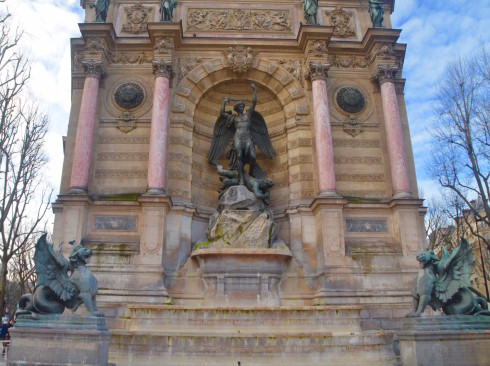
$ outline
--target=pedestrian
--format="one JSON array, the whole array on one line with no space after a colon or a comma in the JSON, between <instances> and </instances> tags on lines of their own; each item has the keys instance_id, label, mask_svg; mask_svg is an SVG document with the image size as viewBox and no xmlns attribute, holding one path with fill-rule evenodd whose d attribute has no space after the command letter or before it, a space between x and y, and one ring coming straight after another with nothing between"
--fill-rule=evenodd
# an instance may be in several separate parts
<instances>
[{"instance_id":1,"label":"pedestrian","mask_svg":"<svg viewBox=\"0 0 490 366\"><path fill-rule=\"evenodd\" d=\"M6 321L2 326L0 332L0 338L3 342L3 346L2 355L5 355L8 349L9 343L10 338L9 329L10 328L14 325L10 317L7 317Z\"/></svg>"}]
</instances>

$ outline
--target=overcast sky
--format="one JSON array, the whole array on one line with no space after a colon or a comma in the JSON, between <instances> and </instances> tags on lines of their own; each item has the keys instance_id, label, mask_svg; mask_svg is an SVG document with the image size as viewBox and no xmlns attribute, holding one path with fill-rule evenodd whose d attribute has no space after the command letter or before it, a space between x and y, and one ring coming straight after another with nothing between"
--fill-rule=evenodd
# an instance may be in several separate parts
<instances>
[{"instance_id":1,"label":"overcast sky","mask_svg":"<svg viewBox=\"0 0 490 366\"><path fill-rule=\"evenodd\" d=\"M393 27L403 29L400 41L408 44L403 75L407 80L405 94L419 186L427 197L431 195L435 186L427 183L424 161L428 147L429 135L426 129L427 122L433 117L431 113L434 87L444 68L445 63L458 55L468 55L479 49L481 44L490 42L490 0L396 0L395 11L392 18ZM62 164L62 136L66 134L70 107L70 56L69 39L80 35L77 24L83 20L83 10L80 6L80 0L7 0L11 11L26 33L23 41L31 60L33 70L31 84L32 92L50 116L50 125L47 150L50 160L48 175L51 182L58 190Z\"/></svg>"}]
</instances>

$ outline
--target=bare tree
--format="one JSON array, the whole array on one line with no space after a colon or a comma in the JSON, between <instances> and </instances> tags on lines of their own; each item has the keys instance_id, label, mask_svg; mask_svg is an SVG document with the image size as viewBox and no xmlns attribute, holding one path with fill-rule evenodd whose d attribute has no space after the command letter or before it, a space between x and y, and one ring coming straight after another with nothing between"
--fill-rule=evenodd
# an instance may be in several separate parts
<instances>
[{"instance_id":1,"label":"bare tree","mask_svg":"<svg viewBox=\"0 0 490 366\"><path fill-rule=\"evenodd\" d=\"M42 230L43 219L50 205L52 190L44 184L42 173L47 160L42 148L45 138L48 119L32 102L27 90L27 83L30 77L29 62L19 50L19 41L23 33L12 28L11 17L2 0L0 6L0 263L0 302L5 300L9 263L13 257L22 253L32 242L32 238Z\"/></svg>"},{"instance_id":2,"label":"bare tree","mask_svg":"<svg viewBox=\"0 0 490 366\"><path fill-rule=\"evenodd\" d=\"M489 183L490 171L490 72L487 49L483 47L477 55L466 59L458 58L447 66L439 85L436 110L439 117L430 130L434 140L429 171L432 178L438 181L444 189L455 194L476 221L481 222L490 227ZM490 249L490 242L476 232L474 225L467 225L472 234L479 237L486 246ZM474 200L481 202L480 207L472 204Z\"/></svg>"}]
</instances>

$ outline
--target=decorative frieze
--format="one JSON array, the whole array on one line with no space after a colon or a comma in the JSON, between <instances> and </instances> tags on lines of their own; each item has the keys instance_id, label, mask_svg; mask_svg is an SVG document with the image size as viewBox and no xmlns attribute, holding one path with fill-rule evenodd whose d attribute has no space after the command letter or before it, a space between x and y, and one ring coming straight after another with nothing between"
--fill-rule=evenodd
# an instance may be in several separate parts
<instances>
[{"instance_id":1,"label":"decorative frieze","mask_svg":"<svg viewBox=\"0 0 490 366\"><path fill-rule=\"evenodd\" d=\"M344 68L367 68L369 61L367 57L359 56L341 56L333 54L328 55L328 61L333 67Z\"/></svg>"},{"instance_id":2,"label":"decorative frieze","mask_svg":"<svg viewBox=\"0 0 490 366\"><path fill-rule=\"evenodd\" d=\"M133 170L115 169L97 169L95 172L95 177L98 178L109 178L107 177L114 178L146 178L148 173L147 169L143 170L139 170L131 169Z\"/></svg>"},{"instance_id":3,"label":"decorative frieze","mask_svg":"<svg viewBox=\"0 0 490 366\"><path fill-rule=\"evenodd\" d=\"M378 164L382 164L382 158L380 157L368 157L346 156L336 156L335 155L334 160L336 164L366 164L371 165Z\"/></svg>"},{"instance_id":4,"label":"decorative frieze","mask_svg":"<svg viewBox=\"0 0 490 366\"><path fill-rule=\"evenodd\" d=\"M143 136L136 136L132 137L122 136L103 136L99 137L99 143L102 144L149 144L149 137Z\"/></svg>"},{"instance_id":5,"label":"decorative frieze","mask_svg":"<svg viewBox=\"0 0 490 366\"><path fill-rule=\"evenodd\" d=\"M194 9L192 8L187 10L187 31L219 30L232 31L257 31L280 32L292 32L292 27L291 14L289 10L268 10L256 9L250 10L246 9Z\"/></svg>"},{"instance_id":6,"label":"decorative frieze","mask_svg":"<svg viewBox=\"0 0 490 366\"><path fill-rule=\"evenodd\" d=\"M132 6L124 7L126 15L127 22L122 25L122 31L135 34L146 32L148 28L147 25L150 16L153 9L152 7L146 7L141 5L140 3L137 3Z\"/></svg>"},{"instance_id":7,"label":"decorative frieze","mask_svg":"<svg viewBox=\"0 0 490 366\"><path fill-rule=\"evenodd\" d=\"M360 218L346 218L346 228L347 232L351 232L353 233L357 232L364 233L362 232L379 233L389 233L387 219L382 219Z\"/></svg>"},{"instance_id":8,"label":"decorative frieze","mask_svg":"<svg viewBox=\"0 0 490 366\"><path fill-rule=\"evenodd\" d=\"M344 38L349 37L355 34L354 28L352 22L352 14L348 12L344 11L343 7L337 7L336 9L330 12L325 12L331 24L334 28L333 35L335 37Z\"/></svg>"},{"instance_id":9,"label":"decorative frieze","mask_svg":"<svg viewBox=\"0 0 490 366\"><path fill-rule=\"evenodd\" d=\"M148 153L130 152L102 152L97 154L97 160L102 161L148 161Z\"/></svg>"},{"instance_id":10,"label":"decorative frieze","mask_svg":"<svg viewBox=\"0 0 490 366\"><path fill-rule=\"evenodd\" d=\"M137 227L137 216L94 216L94 222L93 226L94 230L111 231L136 231Z\"/></svg>"},{"instance_id":11,"label":"decorative frieze","mask_svg":"<svg viewBox=\"0 0 490 366\"><path fill-rule=\"evenodd\" d=\"M333 139L333 145L336 147L349 147L370 148L380 148L380 141L378 140L364 140L342 139Z\"/></svg>"},{"instance_id":12,"label":"decorative frieze","mask_svg":"<svg viewBox=\"0 0 490 366\"><path fill-rule=\"evenodd\" d=\"M302 62L299 60L287 60L282 58L280 59L272 59L269 61L276 63L282 67L290 73L293 77L299 81L303 87L304 82ZM277 65L270 64L268 68L267 72L272 75L277 69Z\"/></svg>"},{"instance_id":13,"label":"decorative frieze","mask_svg":"<svg viewBox=\"0 0 490 366\"><path fill-rule=\"evenodd\" d=\"M337 180L340 181L348 181L367 182L380 182L384 181L384 174L338 174L340 175L336 175Z\"/></svg>"}]
</instances>

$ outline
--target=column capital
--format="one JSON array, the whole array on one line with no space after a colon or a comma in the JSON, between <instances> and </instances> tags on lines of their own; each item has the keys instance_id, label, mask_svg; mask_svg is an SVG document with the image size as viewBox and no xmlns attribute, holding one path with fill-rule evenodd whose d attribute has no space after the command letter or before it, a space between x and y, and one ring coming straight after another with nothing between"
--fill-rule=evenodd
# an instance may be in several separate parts
<instances>
[{"instance_id":1,"label":"column capital","mask_svg":"<svg viewBox=\"0 0 490 366\"><path fill-rule=\"evenodd\" d=\"M374 71L371 78L374 81L380 83L378 84L382 84L385 82L394 82L398 68L397 66L391 65L379 64Z\"/></svg>"},{"instance_id":2,"label":"column capital","mask_svg":"<svg viewBox=\"0 0 490 366\"><path fill-rule=\"evenodd\" d=\"M98 79L105 76L107 73L106 67L104 62L100 60L86 59L88 60L82 60L82 65L84 69L86 77L87 76L94 77Z\"/></svg>"},{"instance_id":3,"label":"column capital","mask_svg":"<svg viewBox=\"0 0 490 366\"><path fill-rule=\"evenodd\" d=\"M318 80L326 80L328 76L328 72L331 66L331 64L325 62L321 62L315 61L317 62L310 62L309 65L309 76L311 80L311 81Z\"/></svg>"},{"instance_id":4,"label":"column capital","mask_svg":"<svg viewBox=\"0 0 490 366\"><path fill-rule=\"evenodd\" d=\"M173 72L173 66L171 61L165 60L153 60L152 63L153 71L155 75L155 77L162 77L169 78L172 76Z\"/></svg>"}]
</instances>

